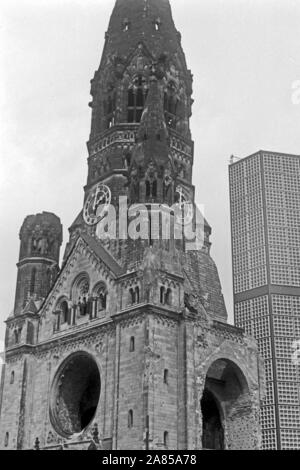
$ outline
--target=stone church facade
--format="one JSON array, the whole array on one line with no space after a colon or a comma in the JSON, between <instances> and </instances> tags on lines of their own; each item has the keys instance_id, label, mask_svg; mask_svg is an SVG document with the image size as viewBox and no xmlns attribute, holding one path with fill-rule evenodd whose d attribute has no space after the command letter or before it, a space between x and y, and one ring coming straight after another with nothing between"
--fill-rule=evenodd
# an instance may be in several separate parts
<instances>
[{"instance_id":1,"label":"stone church facade","mask_svg":"<svg viewBox=\"0 0 300 470\"><path fill-rule=\"evenodd\" d=\"M117 0L110 21L100 66L91 83L92 122L88 148L88 177L84 192L84 206L70 228L70 235L61 268L58 262L62 240L62 227L58 216L46 212L26 217L20 232L20 251L14 313L6 320L5 363L2 375L0 401L0 449L203 449L258 449L260 444L259 408L264 388L263 366L259 358L255 341L238 328L229 325L217 269L210 255L210 226L204 220L202 249L187 250L184 240L152 238L133 240L122 236L118 227L115 239L99 239L97 229L103 207L113 204L119 216L118 199L126 196L129 204L142 203L147 209L195 200L192 179L194 148L189 125L192 107L192 75L187 67L180 36L174 25L169 0ZM176 216L170 211L171 223Z\"/></svg>"}]
</instances>

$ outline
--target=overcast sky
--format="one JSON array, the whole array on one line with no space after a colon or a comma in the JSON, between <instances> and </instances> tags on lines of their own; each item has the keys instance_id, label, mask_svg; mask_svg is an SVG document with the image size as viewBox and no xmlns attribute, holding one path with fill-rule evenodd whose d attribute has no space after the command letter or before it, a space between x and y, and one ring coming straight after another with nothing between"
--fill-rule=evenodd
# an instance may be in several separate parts
<instances>
[{"instance_id":1,"label":"overcast sky","mask_svg":"<svg viewBox=\"0 0 300 470\"><path fill-rule=\"evenodd\" d=\"M0 0L0 39L2 44L0 54L0 146L1 170L0 179L0 226L1 230L0 257L0 339L4 337L4 320L13 309L19 246L18 233L25 216L45 210L55 212L61 219L64 226L64 243L67 239L67 229L82 208L83 190L87 175L86 148L90 124L90 86L89 82L100 63L104 36L115 0ZM261 149L300 154L300 106L292 102L293 85L300 79L300 0L171 0L175 24L182 34L182 41L188 64L194 74L194 100L192 127L195 149L194 182L197 189L197 201L205 205L205 214L213 229L212 242L212 254L218 266L229 315L232 319L232 287L228 182L228 163L231 153L241 158Z\"/></svg>"}]
</instances>

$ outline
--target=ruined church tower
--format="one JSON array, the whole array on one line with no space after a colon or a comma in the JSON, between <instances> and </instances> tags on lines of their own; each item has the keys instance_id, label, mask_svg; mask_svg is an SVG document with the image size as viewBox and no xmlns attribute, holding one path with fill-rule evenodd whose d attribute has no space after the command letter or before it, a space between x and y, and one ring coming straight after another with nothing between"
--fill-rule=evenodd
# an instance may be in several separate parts
<instances>
[{"instance_id":1,"label":"ruined church tower","mask_svg":"<svg viewBox=\"0 0 300 470\"><path fill-rule=\"evenodd\" d=\"M7 449L167 449L256 449L260 447L259 408L262 393L263 374L255 342L240 329L229 325L217 269L210 255L210 225L203 219L201 246L191 250L183 238L155 236L161 233L161 216L154 228L150 212L194 205L193 167L194 149L190 128L192 109L192 75L187 66L181 43L181 37L173 22L169 0L117 0L110 20L100 65L91 82L91 130L88 145L88 178L84 189L83 206L69 230L70 236L60 269L58 263L62 229L58 217L45 213L26 218L21 231L21 251L14 313L7 319L6 362L2 376L0 398L0 449ZM114 237L99 237L99 224L113 206L118 217L123 216L119 204L120 197L126 198L129 206L142 204L149 215L147 237L135 239L125 236L117 223ZM169 209L170 228L174 227L178 214ZM132 220L128 212L127 225Z\"/></svg>"}]
</instances>

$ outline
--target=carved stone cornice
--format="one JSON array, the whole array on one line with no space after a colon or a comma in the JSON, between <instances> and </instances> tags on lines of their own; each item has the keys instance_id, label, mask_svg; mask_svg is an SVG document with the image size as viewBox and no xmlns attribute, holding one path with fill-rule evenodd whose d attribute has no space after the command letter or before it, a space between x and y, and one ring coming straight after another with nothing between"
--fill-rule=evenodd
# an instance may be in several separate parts
<instances>
[{"instance_id":1,"label":"carved stone cornice","mask_svg":"<svg viewBox=\"0 0 300 470\"><path fill-rule=\"evenodd\" d=\"M19 325L20 323L24 324L25 323L25 319L28 318L32 319L37 320L40 318L39 314L37 313L28 312L28 313L23 314L12 317L10 317L4 322L6 323L8 328L12 328L16 325Z\"/></svg>"},{"instance_id":2,"label":"carved stone cornice","mask_svg":"<svg viewBox=\"0 0 300 470\"><path fill-rule=\"evenodd\" d=\"M140 318L145 319L147 315L152 315L163 319L172 321L176 323L180 322L181 316L181 311L177 309L173 309L170 307L159 306L154 304L149 303L145 303L134 306L132 306L113 315L112 316L113 321L117 323L122 322L134 321Z\"/></svg>"},{"instance_id":3,"label":"carved stone cornice","mask_svg":"<svg viewBox=\"0 0 300 470\"><path fill-rule=\"evenodd\" d=\"M246 336L244 330L242 329L226 323L224 323L214 320L212 324L212 328L211 332L217 336L221 337L224 339L240 343L240 344L244 344L245 342Z\"/></svg>"},{"instance_id":4,"label":"carved stone cornice","mask_svg":"<svg viewBox=\"0 0 300 470\"><path fill-rule=\"evenodd\" d=\"M16 356L22 356L26 354L38 355L42 353L46 353L50 351L54 351L58 348L65 348L66 345L73 344L79 345L87 340L93 339L100 335L113 332L115 328L114 323L110 320L101 324L98 323L91 326L89 328L70 331L67 332L63 335L58 337L54 337L42 343L34 345L22 345L6 350L6 358L10 359Z\"/></svg>"}]
</instances>

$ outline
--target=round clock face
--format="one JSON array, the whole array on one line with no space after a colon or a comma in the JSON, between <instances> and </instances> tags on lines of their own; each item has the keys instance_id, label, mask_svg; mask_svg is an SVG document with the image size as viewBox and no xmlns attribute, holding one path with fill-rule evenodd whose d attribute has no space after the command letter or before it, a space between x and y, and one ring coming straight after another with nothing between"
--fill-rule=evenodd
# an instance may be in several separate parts
<instances>
[{"instance_id":1,"label":"round clock face","mask_svg":"<svg viewBox=\"0 0 300 470\"><path fill-rule=\"evenodd\" d=\"M181 186L177 186L176 190L177 202L181 212L180 216L177 217L179 223L185 222L184 223L185 225L190 223L193 219L194 213L194 209L193 204L190 198L189 194L187 190Z\"/></svg>"},{"instance_id":2,"label":"round clock face","mask_svg":"<svg viewBox=\"0 0 300 470\"><path fill-rule=\"evenodd\" d=\"M111 202L111 192L109 187L101 183L100 183L92 189L85 203L84 208L83 214L84 220L87 225L96 225L107 213L109 206Z\"/></svg>"}]
</instances>

